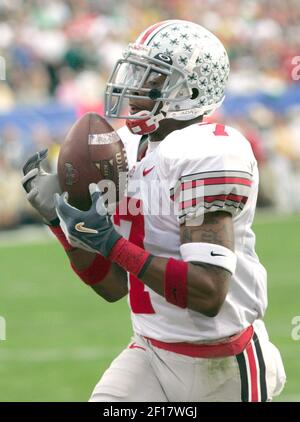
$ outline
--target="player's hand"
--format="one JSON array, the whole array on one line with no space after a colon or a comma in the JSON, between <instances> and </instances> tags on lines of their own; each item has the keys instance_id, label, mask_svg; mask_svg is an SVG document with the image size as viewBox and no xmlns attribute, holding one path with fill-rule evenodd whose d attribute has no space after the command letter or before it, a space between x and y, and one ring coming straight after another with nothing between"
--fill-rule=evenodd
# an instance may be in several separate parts
<instances>
[{"instance_id":1,"label":"player's hand","mask_svg":"<svg viewBox=\"0 0 300 422\"><path fill-rule=\"evenodd\" d=\"M27 194L27 198L30 203L39 213L43 218L47 224L57 225L59 222L55 209L54 201L53 197L55 193L61 193L57 174L51 174L44 171L41 166L42 161L47 157L48 149L38 152L28 159L23 168L24 177L20 180Z\"/></svg>"},{"instance_id":2,"label":"player's hand","mask_svg":"<svg viewBox=\"0 0 300 422\"><path fill-rule=\"evenodd\" d=\"M59 218L61 227L69 243L73 246L92 252L100 253L103 257L108 257L114 245L121 237L114 228L100 192L96 184L92 183L89 187L92 203L91 208L87 211L82 211L72 206L68 202L68 194L66 192L61 195L56 194L55 199L56 211Z\"/></svg>"}]
</instances>

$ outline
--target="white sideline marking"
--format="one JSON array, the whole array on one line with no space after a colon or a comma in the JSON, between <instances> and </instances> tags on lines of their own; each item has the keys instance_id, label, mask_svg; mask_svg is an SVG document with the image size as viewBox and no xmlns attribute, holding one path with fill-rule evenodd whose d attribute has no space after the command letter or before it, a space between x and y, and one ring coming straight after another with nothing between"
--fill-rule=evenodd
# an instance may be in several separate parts
<instances>
[{"instance_id":1,"label":"white sideline marking","mask_svg":"<svg viewBox=\"0 0 300 422\"><path fill-rule=\"evenodd\" d=\"M46 226L42 226L28 225L15 230L7 231L0 231L0 247L13 247L22 245L33 244L49 243L55 237Z\"/></svg>"},{"instance_id":2,"label":"white sideline marking","mask_svg":"<svg viewBox=\"0 0 300 422\"><path fill-rule=\"evenodd\" d=\"M27 244L45 243L49 243L54 237L54 236L47 227L46 225L26 225L18 228L14 230L8 230L0 231L0 247L12 247ZM257 225L275 224L273 223L283 224L289 220L294 219L300 222L300 215L298 214L287 215L283 214L277 214L276 212L257 210L254 224Z\"/></svg>"},{"instance_id":3,"label":"white sideline marking","mask_svg":"<svg viewBox=\"0 0 300 422\"><path fill-rule=\"evenodd\" d=\"M120 353L120 348L109 348L105 349L99 348L79 348L70 350L56 349L43 349L37 350L33 349L17 350L0 350L0 362L57 362L67 360L71 361L94 360L99 360L102 358L108 358L113 357L119 353Z\"/></svg>"}]
</instances>

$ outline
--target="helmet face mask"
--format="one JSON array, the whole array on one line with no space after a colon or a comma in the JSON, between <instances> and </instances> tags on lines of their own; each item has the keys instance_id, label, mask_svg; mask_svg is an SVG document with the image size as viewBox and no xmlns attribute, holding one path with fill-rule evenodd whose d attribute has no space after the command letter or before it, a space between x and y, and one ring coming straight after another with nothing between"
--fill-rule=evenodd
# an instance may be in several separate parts
<instances>
[{"instance_id":1,"label":"helmet face mask","mask_svg":"<svg viewBox=\"0 0 300 422\"><path fill-rule=\"evenodd\" d=\"M127 114L122 115L125 100L152 100L154 104L150 114L155 115L161 102L170 102L179 101L175 94L180 90L180 99L188 99L192 94L188 86L186 76L182 70L162 61L156 58L150 58L146 56L136 56L133 54L129 53L122 59L118 60L110 77L106 87L105 98L105 104L106 114L110 117L116 117L128 119L142 118ZM170 59L166 55L164 59Z\"/></svg>"},{"instance_id":2,"label":"helmet face mask","mask_svg":"<svg viewBox=\"0 0 300 422\"><path fill-rule=\"evenodd\" d=\"M178 120L190 120L202 115L209 114L223 103L225 86L229 75L229 62L227 54L221 42L211 33L199 25L187 21L169 20L154 25L144 31L133 44L129 44L124 53L124 58L119 60L116 64L107 84L105 94L105 116L133 120L156 116L160 120L167 118ZM148 100L147 114L131 113L125 106Z\"/></svg>"}]
</instances>

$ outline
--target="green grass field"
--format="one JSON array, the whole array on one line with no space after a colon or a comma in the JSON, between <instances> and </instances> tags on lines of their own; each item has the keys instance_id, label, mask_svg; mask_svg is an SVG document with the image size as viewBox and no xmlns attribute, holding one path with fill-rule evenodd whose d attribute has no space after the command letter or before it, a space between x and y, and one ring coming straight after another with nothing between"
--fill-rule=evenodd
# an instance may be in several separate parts
<instances>
[{"instance_id":1,"label":"green grass field","mask_svg":"<svg viewBox=\"0 0 300 422\"><path fill-rule=\"evenodd\" d=\"M130 340L131 328L126 300L111 304L106 303L78 280L69 268L63 251L54 241L47 243L0 247L1 276L0 287L0 313L6 320L7 326L6 341L0 341L0 401L86 401L93 387L106 367ZM269 305L266 320L271 339L280 349L285 363L288 379L285 389L279 400L290 401L300 401L300 342L291 339L292 318L300 313L299 265L300 261L299 248L299 239L300 217L270 217L264 216L257 219L255 226L257 237L257 250L263 264L267 267L269 278Z\"/></svg>"}]
</instances>

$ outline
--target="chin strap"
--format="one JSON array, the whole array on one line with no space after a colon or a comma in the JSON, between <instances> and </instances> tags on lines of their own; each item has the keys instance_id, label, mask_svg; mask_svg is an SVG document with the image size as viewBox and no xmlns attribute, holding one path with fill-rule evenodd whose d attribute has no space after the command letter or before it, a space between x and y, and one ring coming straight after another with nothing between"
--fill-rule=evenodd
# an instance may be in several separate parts
<instances>
[{"instance_id":1,"label":"chin strap","mask_svg":"<svg viewBox=\"0 0 300 422\"><path fill-rule=\"evenodd\" d=\"M140 135L146 135L155 132L159 127L159 123L161 120L166 118L181 121L185 121L195 119L195 118L205 114L208 115L213 113L217 108L221 106L225 97L225 95L219 102L212 105L208 105L197 108L193 108L185 110L170 111L165 107L161 109L159 114L153 116L152 113L146 110L143 110L133 115L134 118L126 120L126 124L128 128L133 134Z\"/></svg>"},{"instance_id":2,"label":"chin strap","mask_svg":"<svg viewBox=\"0 0 300 422\"><path fill-rule=\"evenodd\" d=\"M128 128L133 134L140 135L144 135L149 134L154 132L158 129L160 120L164 119L165 117L161 112L160 114L153 116L149 111L143 110L133 116L138 118L134 119L127 119L126 124Z\"/></svg>"}]
</instances>

